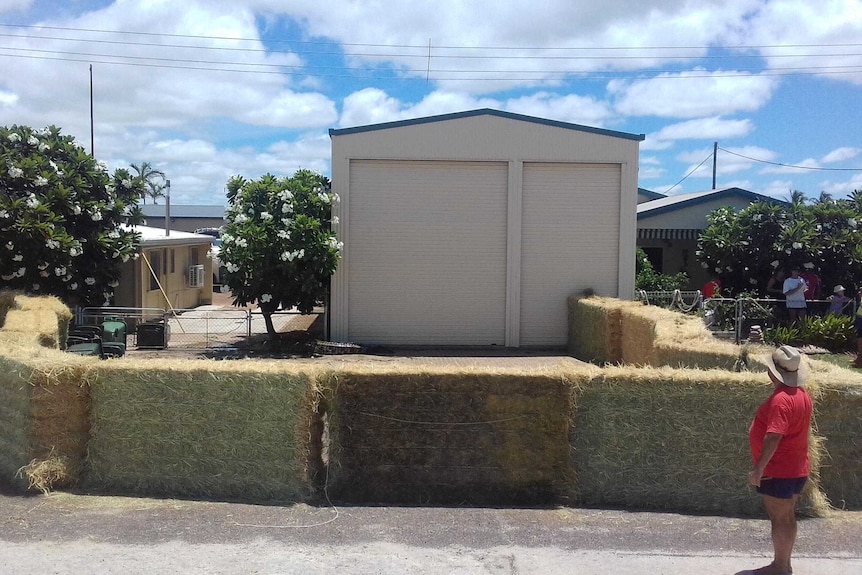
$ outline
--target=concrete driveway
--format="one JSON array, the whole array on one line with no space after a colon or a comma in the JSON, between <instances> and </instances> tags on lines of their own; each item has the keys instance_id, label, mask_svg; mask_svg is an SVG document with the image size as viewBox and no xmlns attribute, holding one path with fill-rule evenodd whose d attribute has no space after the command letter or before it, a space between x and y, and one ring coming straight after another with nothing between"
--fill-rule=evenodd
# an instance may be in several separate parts
<instances>
[{"instance_id":1,"label":"concrete driveway","mask_svg":"<svg viewBox=\"0 0 862 575\"><path fill-rule=\"evenodd\" d=\"M348 507L296 505L272 506L232 503L79 495L57 493L47 496L0 495L0 572L7 574L234 574L430 574L592 575L669 574L732 575L770 562L769 526L767 520L575 508ZM793 571L798 574L847 575L862 573L862 512L841 512L830 518L802 520Z\"/></svg>"}]
</instances>

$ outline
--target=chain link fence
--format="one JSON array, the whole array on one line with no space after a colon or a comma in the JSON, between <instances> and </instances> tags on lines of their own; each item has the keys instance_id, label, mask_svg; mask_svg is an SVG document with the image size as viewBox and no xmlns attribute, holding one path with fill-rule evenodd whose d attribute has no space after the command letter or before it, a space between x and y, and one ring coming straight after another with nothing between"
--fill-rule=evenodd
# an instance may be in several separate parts
<instances>
[{"instance_id":1,"label":"chain link fence","mask_svg":"<svg viewBox=\"0 0 862 575\"><path fill-rule=\"evenodd\" d=\"M167 310L156 308L89 307L76 310L75 325L101 325L105 322L115 322L125 326L124 340L128 350L143 349L155 349L184 351L229 350L234 349L254 336L267 334L267 329L264 314L258 310L236 309L179 309ZM325 311L321 307L310 314L303 314L297 311L278 311L272 314L273 327L277 333L302 332L313 333L320 337L324 336Z\"/></svg>"},{"instance_id":2,"label":"chain link fence","mask_svg":"<svg viewBox=\"0 0 862 575\"><path fill-rule=\"evenodd\" d=\"M657 291L649 292L640 290L635 293L635 299L649 305L655 305L702 316L705 324L717 337L734 340L736 343L748 339L753 327L758 326L763 330L790 323L784 299L741 297L743 298L703 298L701 291ZM831 300L807 300L807 316L823 316L830 312ZM856 314L858 303L851 298L838 313L852 317Z\"/></svg>"}]
</instances>

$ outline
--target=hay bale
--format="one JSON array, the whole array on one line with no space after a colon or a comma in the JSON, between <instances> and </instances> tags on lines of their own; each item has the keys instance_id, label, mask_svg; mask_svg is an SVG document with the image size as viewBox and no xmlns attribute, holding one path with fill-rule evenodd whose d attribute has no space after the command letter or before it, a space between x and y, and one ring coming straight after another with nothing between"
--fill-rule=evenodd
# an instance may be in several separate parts
<instances>
[{"instance_id":1,"label":"hay bale","mask_svg":"<svg viewBox=\"0 0 862 575\"><path fill-rule=\"evenodd\" d=\"M476 370L450 370L418 367L385 369L354 366L346 370L327 374L322 380L328 398L329 446L329 493L340 500L422 504L461 502L505 504L566 499L573 486L567 441L572 386L557 373L498 373Z\"/></svg>"},{"instance_id":2,"label":"hay bale","mask_svg":"<svg viewBox=\"0 0 862 575\"><path fill-rule=\"evenodd\" d=\"M643 307L641 303L604 297L583 297L573 296L568 299L569 320L568 325L568 353L581 360L599 364L623 362L622 347L622 309L630 307Z\"/></svg>"},{"instance_id":3,"label":"hay bale","mask_svg":"<svg viewBox=\"0 0 862 575\"><path fill-rule=\"evenodd\" d=\"M89 472L86 483L91 488L121 493L262 501L294 501L307 499L312 491L313 467L308 464L312 449L310 433L319 395L312 377L292 364L273 362L162 361L158 362L118 360L101 363L92 384L92 435L88 456Z\"/></svg>"},{"instance_id":4,"label":"hay bale","mask_svg":"<svg viewBox=\"0 0 862 575\"><path fill-rule=\"evenodd\" d=\"M817 369L820 385L816 405L816 425L819 435L823 437L823 459L820 472L823 491L833 506L844 509L862 509L862 379L856 373L814 360L812 370Z\"/></svg>"},{"instance_id":5,"label":"hay bale","mask_svg":"<svg viewBox=\"0 0 862 575\"><path fill-rule=\"evenodd\" d=\"M741 354L741 348L729 342L718 340L710 333L699 317L688 315L654 306L629 306L622 310L622 354L624 363L635 365L667 366L689 368L735 370L740 362L746 359Z\"/></svg>"},{"instance_id":6,"label":"hay bale","mask_svg":"<svg viewBox=\"0 0 862 575\"><path fill-rule=\"evenodd\" d=\"M0 394L2 419L0 425L0 474L13 487L46 490L74 485L80 480L89 434L88 425L89 400L86 385L88 366L81 358L46 349L37 353L38 348L30 348L27 353L0 356Z\"/></svg>"},{"instance_id":7,"label":"hay bale","mask_svg":"<svg viewBox=\"0 0 862 575\"><path fill-rule=\"evenodd\" d=\"M29 334L35 334L38 344L44 347L60 348L60 326L57 314L52 309L10 309L7 313L3 330L10 333Z\"/></svg>"},{"instance_id":8,"label":"hay bale","mask_svg":"<svg viewBox=\"0 0 862 575\"><path fill-rule=\"evenodd\" d=\"M744 483L751 464L748 446L748 429L757 407L769 394L769 387L760 374L709 371L619 367L606 369L583 386L577 396L572 443L577 477L578 501L591 505L618 505L640 508L732 514L760 514L760 500ZM812 489L803 506L814 514L823 512L826 506L818 491L815 476ZM811 465L818 463L816 452ZM820 448L814 441L812 452Z\"/></svg>"}]
</instances>

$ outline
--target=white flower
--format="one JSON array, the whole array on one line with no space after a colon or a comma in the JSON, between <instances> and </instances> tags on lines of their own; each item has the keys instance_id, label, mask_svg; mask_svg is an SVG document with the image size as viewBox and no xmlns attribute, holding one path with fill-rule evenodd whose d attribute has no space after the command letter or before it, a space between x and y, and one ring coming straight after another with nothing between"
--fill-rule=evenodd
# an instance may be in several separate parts
<instances>
[{"instance_id":1,"label":"white flower","mask_svg":"<svg viewBox=\"0 0 862 575\"><path fill-rule=\"evenodd\" d=\"M282 239L289 240L290 238L290 232L282 229L277 232L278 237Z\"/></svg>"},{"instance_id":2,"label":"white flower","mask_svg":"<svg viewBox=\"0 0 862 575\"><path fill-rule=\"evenodd\" d=\"M248 247L248 241L244 238L238 238L235 240L235 244L239 247L245 248Z\"/></svg>"},{"instance_id":3,"label":"white flower","mask_svg":"<svg viewBox=\"0 0 862 575\"><path fill-rule=\"evenodd\" d=\"M119 286L119 282L118 280L114 280L108 283L109 287L115 287Z\"/></svg>"},{"instance_id":4,"label":"white flower","mask_svg":"<svg viewBox=\"0 0 862 575\"><path fill-rule=\"evenodd\" d=\"M808 263L804 263L803 266L806 269L812 269L816 266L811 262L806 262Z\"/></svg>"},{"instance_id":5,"label":"white flower","mask_svg":"<svg viewBox=\"0 0 862 575\"><path fill-rule=\"evenodd\" d=\"M301 259L303 258L305 254L304 249L301 249L296 252L295 251L297 259Z\"/></svg>"},{"instance_id":6,"label":"white flower","mask_svg":"<svg viewBox=\"0 0 862 575\"><path fill-rule=\"evenodd\" d=\"M103 219L103 215L102 214L99 210L95 210L91 215L92 220L95 221L99 221Z\"/></svg>"},{"instance_id":7,"label":"white flower","mask_svg":"<svg viewBox=\"0 0 862 575\"><path fill-rule=\"evenodd\" d=\"M0 219L4 219L9 217L9 212L4 209L0 209Z\"/></svg>"},{"instance_id":8,"label":"white flower","mask_svg":"<svg viewBox=\"0 0 862 575\"><path fill-rule=\"evenodd\" d=\"M39 140L35 136L31 135L28 139L27 143L32 146L36 146L39 144Z\"/></svg>"},{"instance_id":9,"label":"white flower","mask_svg":"<svg viewBox=\"0 0 862 575\"><path fill-rule=\"evenodd\" d=\"M709 267L708 263L704 262L700 265L705 269L707 269Z\"/></svg>"},{"instance_id":10,"label":"white flower","mask_svg":"<svg viewBox=\"0 0 862 575\"><path fill-rule=\"evenodd\" d=\"M26 272L26 268L24 267L20 267L17 272L17 273L19 277L23 277L24 276Z\"/></svg>"},{"instance_id":11,"label":"white flower","mask_svg":"<svg viewBox=\"0 0 862 575\"><path fill-rule=\"evenodd\" d=\"M8 140L13 143L19 142L21 139L19 134L15 133L10 133L8 136Z\"/></svg>"},{"instance_id":12,"label":"white flower","mask_svg":"<svg viewBox=\"0 0 862 575\"><path fill-rule=\"evenodd\" d=\"M130 256L128 255L130 254L123 254L121 258L121 261L124 263L128 261Z\"/></svg>"},{"instance_id":13,"label":"white flower","mask_svg":"<svg viewBox=\"0 0 862 575\"><path fill-rule=\"evenodd\" d=\"M36 267L41 270L45 270L48 266L49 265L47 262L43 262Z\"/></svg>"},{"instance_id":14,"label":"white flower","mask_svg":"<svg viewBox=\"0 0 862 575\"><path fill-rule=\"evenodd\" d=\"M264 211L260 214L261 219L265 221L272 220L273 216L268 212Z\"/></svg>"},{"instance_id":15,"label":"white flower","mask_svg":"<svg viewBox=\"0 0 862 575\"><path fill-rule=\"evenodd\" d=\"M727 266L726 269L729 273L730 272L732 271L732 267L731 266Z\"/></svg>"},{"instance_id":16,"label":"white flower","mask_svg":"<svg viewBox=\"0 0 862 575\"><path fill-rule=\"evenodd\" d=\"M267 303L271 301L272 299L272 295L267 293L268 294L261 294L260 299L261 303Z\"/></svg>"},{"instance_id":17,"label":"white flower","mask_svg":"<svg viewBox=\"0 0 862 575\"><path fill-rule=\"evenodd\" d=\"M292 213L293 209L292 205L286 203L282 205L282 212L285 213Z\"/></svg>"},{"instance_id":18,"label":"white flower","mask_svg":"<svg viewBox=\"0 0 862 575\"><path fill-rule=\"evenodd\" d=\"M26 202L28 207L32 209L34 209L38 207L39 206L39 202L35 195L36 194L31 193L28 197L27 202Z\"/></svg>"},{"instance_id":19,"label":"white flower","mask_svg":"<svg viewBox=\"0 0 862 575\"><path fill-rule=\"evenodd\" d=\"M722 271L723 270L719 267L716 267L715 270L716 273L721 273Z\"/></svg>"},{"instance_id":20,"label":"white flower","mask_svg":"<svg viewBox=\"0 0 862 575\"><path fill-rule=\"evenodd\" d=\"M75 215L80 215L82 211L80 205L75 205L72 210Z\"/></svg>"},{"instance_id":21,"label":"white flower","mask_svg":"<svg viewBox=\"0 0 862 575\"><path fill-rule=\"evenodd\" d=\"M14 244L10 241L5 244L6 249L13 251L15 248Z\"/></svg>"},{"instance_id":22,"label":"white flower","mask_svg":"<svg viewBox=\"0 0 862 575\"><path fill-rule=\"evenodd\" d=\"M787 248L784 250L787 255L788 253L788 255L792 253L792 250L789 248Z\"/></svg>"},{"instance_id":23,"label":"white flower","mask_svg":"<svg viewBox=\"0 0 862 575\"><path fill-rule=\"evenodd\" d=\"M760 221L762 218L762 214L754 214L753 218L752 216L753 221Z\"/></svg>"},{"instance_id":24,"label":"white flower","mask_svg":"<svg viewBox=\"0 0 862 575\"><path fill-rule=\"evenodd\" d=\"M292 220L288 218L283 218L281 221L284 226L287 227L288 227L292 224Z\"/></svg>"},{"instance_id":25,"label":"white flower","mask_svg":"<svg viewBox=\"0 0 862 575\"><path fill-rule=\"evenodd\" d=\"M338 216L332 216L331 221L333 226L334 225L338 225L339 221L339 220Z\"/></svg>"},{"instance_id":26,"label":"white flower","mask_svg":"<svg viewBox=\"0 0 862 575\"><path fill-rule=\"evenodd\" d=\"M235 218L235 223L240 224L247 222L249 218L243 214L238 214Z\"/></svg>"},{"instance_id":27,"label":"white flower","mask_svg":"<svg viewBox=\"0 0 862 575\"><path fill-rule=\"evenodd\" d=\"M50 149L50 147L46 142L45 144L44 142L39 144L38 149L40 152L44 152Z\"/></svg>"},{"instance_id":28,"label":"white flower","mask_svg":"<svg viewBox=\"0 0 862 575\"><path fill-rule=\"evenodd\" d=\"M757 284L757 280L754 278L750 278L749 281L750 284L755 285Z\"/></svg>"},{"instance_id":29,"label":"white flower","mask_svg":"<svg viewBox=\"0 0 862 575\"><path fill-rule=\"evenodd\" d=\"M225 265L225 266L228 272L233 273L239 271L240 267L236 264L229 262Z\"/></svg>"},{"instance_id":30,"label":"white flower","mask_svg":"<svg viewBox=\"0 0 862 575\"><path fill-rule=\"evenodd\" d=\"M857 223L855 219L851 218L850 217L847 221L848 226L851 227L856 227Z\"/></svg>"},{"instance_id":31,"label":"white flower","mask_svg":"<svg viewBox=\"0 0 862 575\"><path fill-rule=\"evenodd\" d=\"M15 275L13 274L9 274L11 275L0 275L0 279L7 281L11 280L15 278Z\"/></svg>"},{"instance_id":32,"label":"white flower","mask_svg":"<svg viewBox=\"0 0 862 575\"><path fill-rule=\"evenodd\" d=\"M772 268L777 268L779 264L779 261L777 260L773 260L770 264Z\"/></svg>"},{"instance_id":33,"label":"white flower","mask_svg":"<svg viewBox=\"0 0 862 575\"><path fill-rule=\"evenodd\" d=\"M291 256L290 252L284 251L286 252L282 252L280 259L283 261L288 261L288 259L292 259Z\"/></svg>"},{"instance_id":34,"label":"white flower","mask_svg":"<svg viewBox=\"0 0 862 575\"><path fill-rule=\"evenodd\" d=\"M40 287L41 286L37 283L34 283L32 286L33 291L39 291Z\"/></svg>"},{"instance_id":35,"label":"white flower","mask_svg":"<svg viewBox=\"0 0 862 575\"><path fill-rule=\"evenodd\" d=\"M9 176L13 178L18 178L22 177L24 173L22 169L13 166L9 167L8 172Z\"/></svg>"},{"instance_id":36,"label":"white flower","mask_svg":"<svg viewBox=\"0 0 862 575\"><path fill-rule=\"evenodd\" d=\"M43 270L43 271L40 272L40 274L42 277L46 277L46 279L50 275L48 271Z\"/></svg>"},{"instance_id":37,"label":"white flower","mask_svg":"<svg viewBox=\"0 0 862 575\"><path fill-rule=\"evenodd\" d=\"M19 254L14 255L12 259L14 260L12 261L23 261L23 255Z\"/></svg>"},{"instance_id":38,"label":"white flower","mask_svg":"<svg viewBox=\"0 0 862 575\"><path fill-rule=\"evenodd\" d=\"M71 290L75 290L79 287L78 286L77 282L74 282L69 286Z\"/></svg>"},{"instance_id":39,"label":"white flower","mask_svg":"<svg viewBox=\"0 0 862 575\"><path fill-rule=\"evenodd\" d=\"M792 248L795 249L802 249L803 245L799 242L793 242L792 244Z\"/></svg>"},{"instance_id":40,"label":"white flower","mask_svg":"<svg viewBox=\"0 0 862 575\"><path fill-rule=\"evenodd\" d=\"M323 192L318 192L318 197L323 203L327 203L327 204L331 202L331 198L330 195Z\"/></svg>"},{"instance_id":41,"label":"white flower","mask_svg":"<svg viewBox=\"0 0 862 575\"><path fill-rule=\"evenodd\" d=\"M95 169L99 172L103 172L107 171L107 166L106 162L102 161L97 161Z\"/></svg>"},{"instance_id":42,"label":"white flower","mask_svg":"<svg viewBox=\"0 0 862 575\"><path fill-rule=\"evenodd\" d=\"M126 178L121 181L122 186L126 188L126 189L130 189L132 186L132 182L130 179Z\"/></svg>"},{"instance_id":43,"label":"white flower","mask_svg":"<svg viewBox=\"0 0 862 575\"><path fill-rule=\"evenodd\" d=\"M46 247L49 249L56 249L60 247L60 242L55 240L49 239L47 240L46 241Z\"/></svg>"},{"instance_id":44,"label":"white flower","mask_svg":"<svg viewBox=\"0 0 862 575\"><path fill-rule=\"evenodd\" d=\"M40 175L41 176L37 176L34 182L37 187L45 186L48 184L48 180L42 176Z\"/></svg>"},{"instance_id":45,"label":"white flower","mask_svg":"<svg viewBox=\"0 0 862 575\"><path fill-rule=\"evenodd\" d=\"M340 202L340 196L336 193L332 193L331 196L333 202L336 203Z\"/></svg>"},{"instance_id":46,"label":"white flower","mask_svg":"<svg viewBox=\"0 0 862 575\"><path fill-rule=\"evenodd\" d=\"M91 277L87 277L86 279L85 277L85 284L89 285L91 286L95 284L96 282L95 278Z\"/></svg>"},{"instance_id":47,"label":"white flower","mask_svg":"<svg viewBox=\"0 0 862 575\"><path fill-rule=\"evenodd\" d=\"M294 197L292 192L289 190L283 190L279 195L279 199L280 199L284 202L286 202L290 200Z\"/></svg>"},{"instance_id":48,"label":"white flower","mask_svg":"<svg viewBox=\"0 0 862 575\"><path fill-rule=\"evenodd\" d=\"M295 252L286 252L282 254L283 258L283 260L285 259L288 261L293 261L296 255Z\"/></svg>"},{"instance_id":49,"label":"white flower","mask_svg":"<svg viewBox=\"0 0 862 575\"><path fill-rule=\"evenodd\" d=\"M64 275L66 272L66 268L64 267L56 267L54 270L55 275L59 277Z\"/></svg>"}]
</instances>

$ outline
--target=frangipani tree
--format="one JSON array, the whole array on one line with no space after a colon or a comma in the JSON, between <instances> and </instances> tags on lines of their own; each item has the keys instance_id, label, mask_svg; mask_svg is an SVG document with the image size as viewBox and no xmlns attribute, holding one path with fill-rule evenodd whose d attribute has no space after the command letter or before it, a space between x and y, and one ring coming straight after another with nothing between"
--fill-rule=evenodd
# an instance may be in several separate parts
<instances>
[{"instance_id":1,"label":"frangipani tree","mask_svg":"<svg viewBox=\"0 0 862 575\"><path fill-rule=\"evenodd\" d=\"M339 199L331 192L328 178L308 170L299 170L290 178L267 174L257 180L249 181L238 176L229 179L227 221L223 230L220 257L225 267L225 282L232 291L235 305L258 304L264 316L270 341L274 342L277 337L271 315L278 309L298 308L301 313L310 313L314 307L324 303L329 290L329 281L336 268L342 247L331 228L338 221L331 217L331 204Z\"/></svg>"},{"instance_id":2,"label":"frangipani tree","mask_svg":"<svg viewBox=\"0 0 862 575\"><path fill-rule=\"evenodd\" d=\"M122 262L137 256L139 235L123 224L137 224L144 220L136 201L143 193L143 184L122 168L109 175L104 163L98 162L75 143L73 136L61 135L59 129L53 126L40 130L14 125L0 128L0 288L57 296L69 305L102 305L110 301L119 280Z\"/></svg>"},{"instance_id":3,"label":"frangipani tree","mask_svg":"<svg viewBox=\"0 0 862 575\"><path fill-rule=\"evenodd\" d=\"M789 203L756 202L737 212L731 207L719 208L708 216L708 226L699 238L697 257L703 266L721 279L723 288L735 294L745 291L762 292L766 282L777 269L789 270L792 266L817 272L828 287L837 284L859 287L862 274L862 193L856 192L848 199L835 200L825 194L815 201L808 204L801 193L795 191Z\"/></svg>"}]
</instances>

